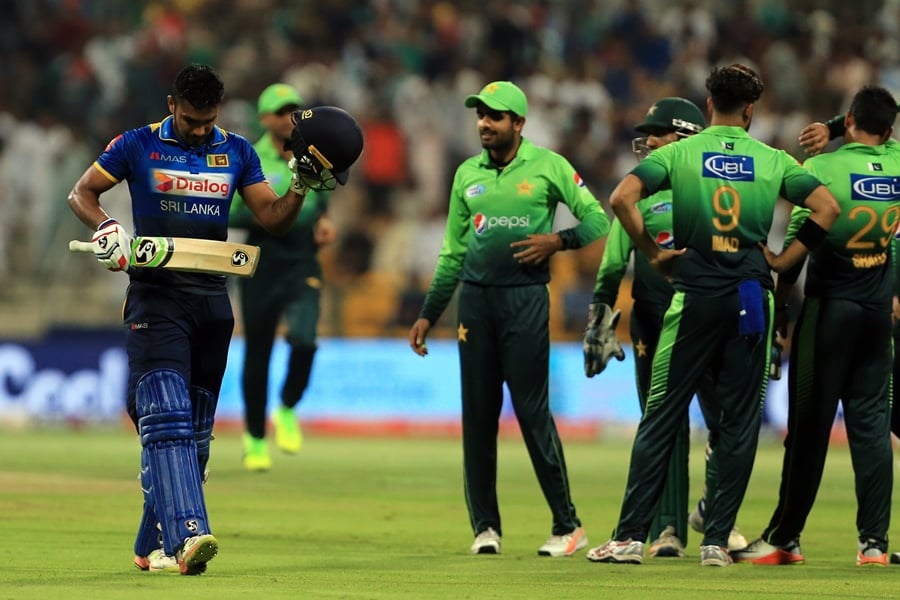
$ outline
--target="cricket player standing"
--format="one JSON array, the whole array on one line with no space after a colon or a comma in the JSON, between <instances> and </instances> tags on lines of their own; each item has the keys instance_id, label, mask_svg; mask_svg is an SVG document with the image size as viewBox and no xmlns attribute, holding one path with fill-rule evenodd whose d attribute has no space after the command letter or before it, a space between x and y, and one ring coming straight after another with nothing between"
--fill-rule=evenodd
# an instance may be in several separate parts
<instances>
[{"instance_id":1,"label":"cricket player standing","mask_svg":"<svg viewBox=\"0 0 900 600\"><path fill-rule=\"evenodd\" d=\"M207 514L201 479L209 457L215 410L234 322L224 276L145 268L129 268L132 237L100 206L99 196L124 179L129 182L135 235L165 236L226 240L229 205L237 188L261 225L275 232L285 232L295 221L309 187L332 175L319 158L307 156L306 147L320 143L322 135L299 143L315 119L296 121L291 145L296 157L291 188L280 198L265 180L257 154L245 138L215 126L224 93L223 83L209 66L193 64L179 71L167 100L170 113L163 121L127 131L113 139L76 183L68 198L70 207L84 224L96 230L92 239L98 261L111 272L128 270L130 281L123 313L130 371L126 409L138 431L142 445L141 474L144 508L134 547L134 564L143 570L178 569L185 575L201 574L219 550ZM357 148L332 152L325 143L318 156L332 156L334 171L350 167L348 157L363 146L360 134ZM157 524L161 527L163 548L159 548Z\"/></svg>"},{"instance_id":2,"label":"cricket player standing","mask_svg":"<svg viewBox=\"0 0 900 600\"><path fill-rule=\"evenodd\" d=\"M254 277L240 279L241 311L245 341L242 383L245 417L243 464L247 470L264 471L271 467L272 461L266 442L266 410L269 391L269 365L276 332L282 315L288 323L286 338L290 347L286 377L280 392L281 403L272 414L276 445L284 452L297 453L302 445L302 434L294 410L309 382L316 346L316 339L322 272L317 256L318 248L335 240L335 228L327 213L328 192L312 190L307 196L296 222L284 236L272 236L261 226L239 196L231 206L230 226L248 229L247 243L259 246L261 250L260 262ZM290 115L303 104L300 95L291 85L276 83L267 87L258 98L258 115L266 133L254 144L267 180L277 192L284 192L291 184L290 150L284 150L284 142L290 138L293 125Z\"/></svg>"},{"instance_id":3,"label":"cricket player standing","mask_svg":"<svg viewBox=\"0 0 900 600\"><path fill-rule=\"evenodd\" d=\"M634 301L631 313L630 330L634 353L636 386L642 413L645 408L649 392L652 361L658 344L664 314L674 293L671 283L650 265L646 256L640 252L634 252L635 246L618 220L613 220L597 276L584 339L585 373L589 378L602 372L611 356L602 340L615 335L615 318L611 307L615 306L621 282L626 272L630 258L634 253L634 275L631 290ZM687 539L690 430L688 416L686 412L680 423L669 465L667 479L649 534L652 541L648 555L658 557L678 557L684 555L684 543ZM636 129L643 136L632 140L632 148L640 161L653 150L700 132L705 126L704 116L695 104L683 98L667 96L654 103ZM671 190L666 189L642 199L638 205L649 232L658 245L664 248L673 248ZM709 430L710 449L714 445L717 435L718 413L712 410L704 412L704 419ZM745 548L747 540L734 529L729 537L729 549ZM703 518L698 511L690 523L702 532ZM709 379L705 378L700 394L705 393L714 398ZM711 401L701 403L701 407L712 406ZM705 507L705 499L701 499L697 507Z\"/></svg>"},{"instance_id":4,"label":"cricket player standing","mask_svg":"<svg viewBox=\"0 0 900 600\"><path fill-rule=\"evenodd\" d=\"M694 136L655 150L618 184L611 197L612 208L633 241L657 268L671 277L675 293L665 316L652 369L649 398L634 441L627 484L619 520L611 541L588 552L588 559L597 562L642 563L644 542L665 481L665 473L680 422L703 376L710 370L717 383L716 410L720 410L719 437L708 465L709 489L701 565L726 566L732 562L726 546L752 470L769 369L772 319L772 268L780 272L790 267L821 242L840 210L828 190L785 152L771 148L749 136L754 107L764 88L754 70L740 64L713 69L706 82L711 126ZM812 211L805 228L780 256L769 256L763 252L779 195ZM642 198L668 187L672 190L673 230L676 249L661 249L651 237L637 205Z\"/></svg>"},{"instance_id":5,"label":"cricket player standing","mask_svg":"<svg viewBox=\"0 0 900 600\"><path fill-rule=\"evenodd\" d=\"M427 355L426 336L431 326L442 314L461 280L457 329L462 388L462 415L465 497L475 539L470 551L477 554L499 554L502 531L496 488L498 426L506 383L534 470L552 514L552 534L537 552L544 556L570 556L588 543L571 498L563 450L549 406L548 391L549 352L549 259L556 251L579 248L608 232L609 219L570 163L560 155L532 144L521 135L528 107L524 92L510 81L496 81L465 99L465 106L476 109L478 129L484 151L459 165L452 185L447 226L433 280L419 317L409 332L410 347L421 356ZM581 224L573 228L551 233L557 205L564 202Z\"/></svg>"},{"instance_id":6,"label":"cricket player standing","mask_svg":"<svg viewBox=\"0 0 900 600\"><path fill-rule=\"evenodd\" d=\"M857 566L886 566L893 477L891 437L892 317L894 286L891 250L900 215L900 146L890 138L898 103L885 88L867 86L855 95L846 118L845 144L833 152L812 157L803 164L834 193L843 211L824 241L809 257L801 314L792 334L789 380L789 413L779 501L768 525L759 539L734 555L736 561L772 565L804 562L799 541L821 480L837 404L841 401L856 481L858 545ZM775 294L776 302L786 305L803 264L779 276ZM789 244L808 217L808 210L794 207L785 244ZM779 325L786 330L786 319Z\"/></svg>"}]
</instances>

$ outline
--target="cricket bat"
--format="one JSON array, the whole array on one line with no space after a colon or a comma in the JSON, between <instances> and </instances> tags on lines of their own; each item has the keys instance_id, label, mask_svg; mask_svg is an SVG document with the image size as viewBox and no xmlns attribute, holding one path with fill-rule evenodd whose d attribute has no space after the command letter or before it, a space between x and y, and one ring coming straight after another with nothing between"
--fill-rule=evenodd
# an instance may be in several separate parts
<instances>
[{"instance_id":1,"label":"cricket bat","mask_svg":"<svg viewBox=\"0 0 900 600\"><path fill-rule=\"evenodd\" d=\"M203 239L156 236L138 236L133 239L130 266L144 268L163 268L182 271L252 277L257 267L260 250L259 246ZM69 244L69 250L73 252L86 252L93 253L93 243L73 240Z\"/></svg>"}]
</instances>

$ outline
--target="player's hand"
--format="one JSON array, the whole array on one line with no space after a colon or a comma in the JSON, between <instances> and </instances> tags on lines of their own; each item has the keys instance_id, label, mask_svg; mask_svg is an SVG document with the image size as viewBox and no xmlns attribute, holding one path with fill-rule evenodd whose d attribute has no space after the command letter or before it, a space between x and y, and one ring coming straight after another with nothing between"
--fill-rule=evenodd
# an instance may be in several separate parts
<instances>
[{"instance_id":1,"label":"player's hand","mask_svg":"<svg viewBox=\"0 0 900 600\"><path fill-rule=\"evenodd\" d=\"M667 278L670 278L674 264L674 260L686 252L687 248L677 249L664 249L660 248L652 257L647 257L650 265Z\"/></svg>"},{"instance_id":2,"label":"player's hand","mask_svg":"<svg viewBox=\"0 0 900 600\"><path fill-rule=\"evenodd\" d=\"M780 254L773 253L766 243L760 242L759 245L770 268L773 272L780 274L788 270L793 265L786 265Z\"/></svg>"},{"instance_id":3,"label":"player's hand","mask_svg":"<svg viewBox=\"0 0 900 600\"><path fill-rule=\"evenodd\" d=\"M514 253L513 257L521 264L534 266L540 264L548 259L556 252L563 249L563 243L561 237L556 233L548 234L528 234L525 240L516 241L511 243L510 247L514 249L519 248L523 248L518 252Z\"/></svg>"},{"instance_id":4,"label":"player's hand","mask_svg":"<svg viewBox=\"0 0 900 600\"><path fill-rule=\"evenodd\" d=\"M425 357L428 353L428 349L426 343L427 334L432 324L426 318L418 318L409 331L409 344L412 350L418 355Z\"/></svg>"},{"instance_id":5,"label":"player's hand","mask_svg":"<svg viewBox=\"0 0 900 600\"><path fill-rule=\"evenodd\" d=\"M803 128L798 138L798 142L808 155L812 156L820 153L827 145L829 141L829 133L828 128L824 123L818 122L814 122Z\"/></svg>"},{"instance_id":6,"label":"player's hand","mask_svg":"<svg viewBox=\"0 0 900 600\"><path fill-rule=\"evenodd\" d=\"M603 303L591 303L589 307L588 320L583 339L584 367L586 376L591 377L602 372L610 359L614 356L620 361L624 360L625 354L616 336L615 330L620 316L620 311L614 311L607 305Z\"/></svg>"},{"instance_id":7,"label":"player's hand","mask_svg":"<svg viewBox=\"0 0 900 600\"><path fill-rule=\"evenodd\" d=\"M900 298L897 296L893 296L892 305L892 323L897 323L900 318Z\"/></svg>"},{"instance_id":8,"label":"player's hand","mask_svg":"<svg viewBox=\"0 0 900 600\"><path fill-rule=\"evenodd\" d=\"M292 174L290 188L294 192L301 197L306 195L310 189L309 185L305 182L304 178L301 174L299 168L297 158L291 158L288 164Z\"/></svg>"},{"instance_id":9,"label":"player's hand","mask_svg":"<svg viewBox=\"0 0 900 600\"><path fill-rule=\"evenodd\" d=\"M108 219L100 224L97 230L92 237L93 250L98 262L110 271L127 271L131 254L131 248L132 238L115 219Z\"/></svg>"}]
</instances>

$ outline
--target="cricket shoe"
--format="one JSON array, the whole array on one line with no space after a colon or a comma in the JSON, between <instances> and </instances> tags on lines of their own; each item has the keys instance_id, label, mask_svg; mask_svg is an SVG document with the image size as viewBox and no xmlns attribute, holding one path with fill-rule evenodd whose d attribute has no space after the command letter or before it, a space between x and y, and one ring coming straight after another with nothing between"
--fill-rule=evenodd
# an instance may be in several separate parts
<instances>
[{"instance_id":1,"label":"cricket shoe","mask_svg":"<svg viewBox=\"0 0 900 600\"><path fill-rule=\"evenodd\" d=\"M643 542L628 539L624 541L609 540L601 546L590 549L586 554L587 559L593 562L600 562L630 564L642 564L643 560Z\"/></svg>"},{"instance_id":2,"label":"cricket shoe","mask_svg":"<svg viewBox=\"0 0 900 600\"><path fill-rule=\"evenodd\" d=\"M799 544L799 540L795 539L781 546L772 545L759 537L743 549L732 551L731 555L734 561L762 565L779 565L804 564L804 559Z\"/></svg>"},{"instance_id":3,"label":"cricket shoe","mask_svg":"<svg viewBox=\"0 0 900 600\"><path fill-rule=\"evenodd\" d=\"M162 549L157 549L152 551L145 557L134 555L134 563L137 568L143 571L158 572L175 572L179 571L179 566L175 557L166 555Z\"/></svg>"},{"instance_id":4,"label":"cricket shoe","mask_svg":"<svg viewBox=\"0 0 900 600\"><path fill-rule=\"evenodd\" d=\"M283 406L279 406L272 415L272 421L275 432L275 439L277 447L286 453L295 454L301 449L302 443L302 433L300 429L298 421L293 408Z\"/></svg>"},{"instance_id":5,"label":"cricket shoe","mask_svg":"<svg viewBox=\"0 0 900 600\"><path fill-rule=\"evenodd\" d=\"M723 567L731 565L733 561L727 549L716 545L705 545L701 547L701 566L710 566Z\"/></svg>"},{"instance_id":6,"label":"cricket shoe","mask_svg":"<svg viewBox=\"0 0 900 600\"><path fill-rule=\"evenodd\" d=\"M683 557L685 554L685 550L681 541L675 533L675 528L672 526L667 526L660 534L657 539L652 542L649 548L649 555L652 557Z\"/></svg>"},{"instance_id":7,"label":"cricket shoe","mask_svg":"<svg viewBox=\"0 0 900 600\"><path fill-rule=\"evenodd\" d=\"M578 527L568 534L562 535L551 535L546 541L538 550L538 555L554 557L572 556L576 552L586 547L588 543L586 533L582 527Z\"/></svg>"},{"instance_id":8,"label":"cricket shoe","mask_svg":"<svg viewBox=\"0 0 900 600\"><path fill-rule=\"evenodd\" d=\"M693 530L699 533L704 533L705 529L705 521L706 507L705 498L701 498L688 517L688 523Z\"/></svg>"},{"instance_id":9,"label":"cricket shoe","mask_svg":"<svg viewBox=\"0 0 900 600\"><path fill-rule=\"evenodd\" d=\"M266 471L270 469L272 465L272 461L269 452L266 440L254 437L250 433L245 433L243 437L243 455L242 462L245 469L252 471Z\"/></svg>"},{"instance_id":10,"label":"cricket shoe","mask_svg":"<svg viewBox=\"0 0 900 600\"><path fill-rule=\"evenodd\" d=\"M734 527L729 534L728 543L728 548L729 552L746 548L748 546L748 542L744 535L739 531L737 527Z\"/></svg>"},{"instance_id":11,"label":"cricket shoe","mask_svg":"<svg viewBox=\"0 0 900 600\"><path fill-rule=\"evenodd\" d=\"M470 549L473 554L500 554L501 536L494 529L489 527L477 535Z\"/></svg>"},{"instance_id":12,"label":"cricket shoe","mask_svg":"<svg viewBox=\"0 0 900 600\"><path fill-rule=\"evenodd\" d=\"M181 574L186 575L198 575L204 573L207 567L207 563L217 555L218 551L218 543L215 537L211 533L187 538L184 543L181 549L176 552L176 558Z\"/></svg>"},{"instance_id":13,"label":"cricket shoe","mask_svg":"<svg viewBox=\"0 0 900 600\"><path fill-rule=\"evenodd\" d=\"M887 555L878 545L877 541L873 539L869 539L865 542L859 542L859 547L857 557L856 565L862 567L887 567Z\"/></svg>"},{"instance_id":14,"label":"cricket shoe","mask_svg":"<svg viewBox=\"0 0 900 600\"><path fill-rule=\"evenodd\" d=\"M705 523L706 505L705 498L701 498L698 502L693 511L688 515L688 523L693 530L699 533L705 533ZM728 545L728 550L731 552L743 549L748 546L748 541L741 533L737 527L734 527L729 534Z\"/></svg>"}]
</instances>

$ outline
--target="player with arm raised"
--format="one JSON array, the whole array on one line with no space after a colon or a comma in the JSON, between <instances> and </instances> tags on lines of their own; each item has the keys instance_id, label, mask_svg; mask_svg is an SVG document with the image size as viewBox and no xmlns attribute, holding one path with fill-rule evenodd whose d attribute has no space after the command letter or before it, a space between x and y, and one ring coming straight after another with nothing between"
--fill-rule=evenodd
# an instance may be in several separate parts
<instances>
[{"instance_id":1,"label":"player with arm raised","mask_svg":"<svg viewBox=\"0 0 900 600\"><path fill-rule=\"evenodd\" d=\"M735 560L768 565L800 563L804 561L799 539L818 491L838 402L842 404L856 482L858 543L857 566L886 566L893 472L890 432L892 353L891 333L894 278L891 263L891 246L900 216L900 154L890 137L898 103L885 88L867 87L857 93L845 118L845 144L833 152L809 158L804 165L834 193L843 211L822 244L809 255L803 306L792 336L789 379L788 425L778 504L763 534L746 549L735 553ZM783 304L790 295L803 263L779 276L775 296ZM808 209L794 207L785 244L790 244L809 217Z\"/></svg>"},{"instance_id":2,"label":"player with arm raised","mask_svg":"<svg viewBox=\"0 0 900 600\"><path fill-rule=\"evenodd\" d=\"M225 87L216 73L207 65L189 65L178 73L167 101L170 115L162 121L128 131L116 137L74 185L68 199L70 207L83 223L95 230L93 241L98 262L111 271L128 270L130 280L123 312L129 367L127 410L138 431L142 443L141 480L145 505L135 544L135 563L140 569L170 567L174 556L181 574L201 574L219 549L211 530L200 480L209 457L214 415L234 322L224 276L149 268L128 268L131 236L100 206L101 195L123 180L128 182L135 234L225 240L230 201L238 188L262 225L279 233L287 230L295 220L311 179L330 176L322 163L306 150L306 144L293 144L295 155L306 160L304 170L296 169L290 190L280 198L264 179L257 154L246 139L215 126ZM162 531L163 550L158 548L157 521Z\"/></svg>"},{"instance_id":3,"label":"player with arm raised","mask_svg":"<svg viewBox=\"0 0 900 600\"><path fill-rule=\"evenodd\" d=\"M708 463L707 511L700 563L705 566L726 566L732 562L726 547L752 471L769 370L773 279L769 269L786 270L819 244L839 212L836 202L824 186L789 155L751 138L748 131L763 85L756 73L742 64L714 68L706 80L711 125L698 134L655 150L618 184L611 196L612 209L633 241L655 267L671 278L675 292L664 317L660 340L652 366L650 391L645 412L636 432L621 513L612 540L588 552L588 559L596 562L642 563L644 543L665 481L664 476L681 419L702 379L709 371L717 383L714 409L719 413L719 439ZM760 247L766 242L779 196L812 209L812 216L798 240L777 257L765 254ZM637 206L640 199L667 187L672 190L674 249L662 249L653 239Z\"/></svg>"}]
</instances>

